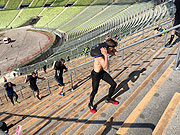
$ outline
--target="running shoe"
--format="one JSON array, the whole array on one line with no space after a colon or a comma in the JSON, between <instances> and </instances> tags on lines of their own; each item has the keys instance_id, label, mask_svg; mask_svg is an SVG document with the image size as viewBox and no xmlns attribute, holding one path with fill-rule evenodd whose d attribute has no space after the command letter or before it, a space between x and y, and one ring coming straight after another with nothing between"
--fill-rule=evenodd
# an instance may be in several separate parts
<instances>
[{"instance_id":1,"label":"running shoe","mask_svg":"<svg viewBox=\"0 0 180 135\"><path fill-rule=\"evenodd\" d=\"M64 96L64 94L62 90L59 94L59 95Z\"/></svg>"},{"instance_id":2,"label":"running shoe","mask_svg":"<svg viewBox=\"0 0 180 135\"><path fill-rule=\"evenodd\" d=\"M89 108L91 113L96 113L97 112L93 105L88 105Z\"/></svg>"},{"instance_id":3,"label":"running shoe","mask_svg":"<svg viewBox=\"0 0 180 135\"><path fill-rule=\"evenodd\" d=\"M105 102L108 103L112 103L114 105L118 105L119 103L119 102L113 99L109 99L108 101L106 98Z\"/></svg>"},{"instance_id":4,"label":"running shoe","mask_svg":"<svg viewBox=\"0 0 180 135\"><path fill-rule=\"evenodd\" d=\"M40 100L42 99L40 97L36 97Z\"/></svg>"},{"instance_id":5,"label":"running shoe","mask_svg":"<svg viewBox=\"0 0 180 135\"><path fill-rule=\"evenodd\" d=\"M15 102L18 104L21 102L17 101Z\"/></svg>"},{"instance_id":6,"label":"running shoe","mask_svg":"<svg viewBox=\"0 0 180 135\"><path fill-rule=\"evenodd\" d=\"M172 47L172 45L169 41L164 47L168 48Z\"/></svg>"}]
</instances>

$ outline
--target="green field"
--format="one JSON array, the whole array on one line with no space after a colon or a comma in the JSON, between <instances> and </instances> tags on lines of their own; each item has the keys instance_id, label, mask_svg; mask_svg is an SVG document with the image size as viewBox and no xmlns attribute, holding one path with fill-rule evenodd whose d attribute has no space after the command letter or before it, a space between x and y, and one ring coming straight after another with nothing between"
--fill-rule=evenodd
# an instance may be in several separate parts
<instances>
[{"instance_id":1,"label":"green field","mask_svg":"<svg viewBox=\"0 0 180 135\"><path fill-rule=\"evenodd\" d=\"M42 8L26 8L28 9L23 9L22 13L20 14L16 20L12 23L10 27L14 27L12 28L17 27L23 24L32 17L36 17L38 14L39 16L39 14L42 10Z\"/></svg>"},{"instance_id":2,"label":"green field","mask_svg":"<svg viewBox=\"0 0 180 135\"><path fill-rule=\"evenodd\" d=\"M6 8L7 9L17 9L21 1L22 0L10 0Z\"/></svg>"},{"instance_id":3,"label":"green field","mask_svg":"<svg viewBox=\"0 0 180 135\"><path fill-rule=\"evenodd\" d=\"M5 28L7 25L8 27L8 24L12 21L14 17L18 14L19 10L6 10L4 11L0 11L0 21L1 19L0 24L0 29Z\"/></svg>"}]
</instances>

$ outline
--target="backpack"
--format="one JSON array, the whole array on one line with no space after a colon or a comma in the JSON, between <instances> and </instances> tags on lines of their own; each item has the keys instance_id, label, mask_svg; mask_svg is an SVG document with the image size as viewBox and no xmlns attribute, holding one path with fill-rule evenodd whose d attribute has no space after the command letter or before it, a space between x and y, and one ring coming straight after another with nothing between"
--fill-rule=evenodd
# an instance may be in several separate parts
<instances>
[{"instance_id":1,"label":"backpack","mask_svg":"<svg viewBox=\"0 0 180 135\"><path fill-rule=\"evenodd\" d=\"M96 45L92 46L90 53L91 56L95 58L100 57L102 57L104 55L102 54L100 49L104 47L107 49L108 49L108 45L105 41L104 43L100 43Z\"/></svg>"}]
</instances>

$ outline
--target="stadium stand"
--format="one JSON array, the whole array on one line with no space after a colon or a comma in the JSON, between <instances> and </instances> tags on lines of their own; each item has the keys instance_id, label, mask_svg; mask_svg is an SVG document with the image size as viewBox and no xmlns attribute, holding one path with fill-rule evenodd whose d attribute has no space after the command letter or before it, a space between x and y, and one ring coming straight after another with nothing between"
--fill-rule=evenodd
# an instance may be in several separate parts
<instances>
[{"instance_id":1,"label":"stadium stand","mask_svg":"<svg viewBox=\"0 0 180 135\"><path fill-rule=\"evenodd\" d=\"M65 10L54 20L49 25L48 23L48 28L56 28L58 26L62 25L78 14L89 5L92 4L90 3L94 1L93 0L89 0L85 2L83 0L80 0L76 1L72 7L69 7L65 8Z\"/></svg>"},{"instance_id":2,"label":"stadium stand","mask_svg":"<svg viewBox=\"0 0 180 135\"><path fill-rule=\"evenodd\" d=\"M2 0L1 2L0 0L0 5L3 6L5 6L8 0Z\"/></svg>"},{"instance_id":3,"label":"stadium stand","mask_svg":"<svg viewBox=\"0 0 180 135\"><path fill-rule=\"evenodd\" d=\"M45 4L46 0L35 0L31 3L30 7L41 7Z\"/></svg>"},{"instance_id":4,"label":"stadium stand","mask_svg":"<svg viewBox=\"0 0 180 135\"><path fill-rule=\"evenodd\" d=\"M156 27L163 26L168 29L164 33L169 32L169 28L172 24L171 19L173 13L169 12L171 9L162 4L155 8L147 5L147 8L143 7L135 14L133 14L135 9L123 12L123 15L118 16L114 16L106 21L114 22L109 25L102 25L99 29L95 29L88 34L93 36L98 31L103 34L96 38L86 42L77 46L75 50L73 47L71 51L76 50L74 54L82 49L82 45L92 45L102 41L106 35L111 34L111 36L118 32L123 33L118 41L119 57L110 57L110 74L117 83L117 87L113 97L119 101L119 105L115 106L105 103L103 103L109 87L105 82L101 82L95 101L98 111L94 114L90 113L88 107L90 91L92 91L90 73L93 67L92 59L88 59L88 62L84 64L81 63L82 61L77 60L77 64L75 70L71 64L69 70L70 71L64 74L66 85L65 93L67 94L63 97L58 96L58 87L53 77L53 71L49 70L46 76L48 77L49 83L45 81L37 82L40 88L42 99L40 101L32 97L30 90L27 85L19 84L17 91L21 101L22 102L14 107L7 103L6 99L2 93L0 99L2 106L0 114L0 120L6 122L9 127L9 134L15 134L16 132L17 125L22 125L22 134L38 134L42 135L47 134L65 134L73 134L77 135L82 134L95 134L93 135L106 134L131 134L135 135L144 134L156 134L167 133L179 134L178 120L175 121L179 115L179 96L180 90L178 85L180 84L179 73L171 68L174 64L174 60L176 56L179 43L178 42L178 37L172 48L165 48L162 46L166 43L168 33L164 36L160 36L162 33L153 34ZM74 91L70 92L72 85L69 77L73 77L73 85ZM24 77L22 77L15 81L21 82ZM116 25L119 19L120 17L120 26ZM161 132L156 132L156 129L161 129ZM64 55L58 55L57 58L61 56L62 57ZM50 59L51 63L55 59ZM50 87L51 93L48 90ZM25 67L30 69L31 71L30 67ZM3 105L3 103L8 105Z\"/></svg>"},{"instance_id":5,"label":"stadium stand","mask_svg":"<svg viewBox=\"0 0 180 135\"><path fill-rule=\"evenodd\" d=\"M27 22L27 21L31 19L36 18L43 9L41 8L25 8L27 9L23 9L23 10L17 17L9 27L14 27L12 28L18 27L22 25Z\"/></svg>"},{"instance_id":6,"label":"stadium stand","mask_svg":"<svg viewBox=\"0 0 180 135\"><path fill-rule=\"evenodd\" d=\"M134 107L143 99L144 95L148 89L143 89L147 84L149 89L151 84L150 77L156 80L165 74L166 69L171 66L168 61L174 59L174 55L167 55L169 54L173 54L177 48L177 46L170 50L161 47L161 44L164 37L160 37L155 40L151 39L133 48L133 54L122 62L121 59L116 59L113 57L110 63L111 74L119 84L118 90L121 90L114 96L121 100L120 101L121 106L114 107L108 104L103 104L105 103L98 104L98 111L95 115L91 115L87 107L86 108L88 102L91 83L89 79L85 82L72 92L67 93L65 97L59 98L55 90L53 94L41 100L43 101L39 102L30 100L28 105L21 103L19 109L15 109L10 113L6 112L1 115L1 120L5 120L9 125L17 123L23 125L23 133L28 134L64 134L71 133L78 134L82 133L87 134L99 134L108 133L112 134L117 133L115 129L108 130L112 127L118 127L122 125L119 118L123 119L127 118L123 115L128 115L127 110L130 112L133 108L130 103L135 104ZM105 83L102 83L99 92L97 96L97 101L101 102L102 101L108 87ZM87 72L91 66L89 64L78 71L80 72ZM136 75L144 68L147 69L146 74L140 73L140 75ZM15 133L16 127L14 126L10 132L11 134ZM165 59L155 59L163 57L164 55ZM123 69L124 65L129 68ZM130 87L131 91L127 92ZM121 94L121 98L117 97ZM138 129L142 129L140 125ZM141 84L143 79L145 81ZM108 122L105 120L109 118ZM122 96L121 93L125 93ZM137 96L139 100L136 99ZM146 123L143 124L146 126ZM129 88L127 88L127 84Z\"/></svg>"},{"instance_id":7,"label":"stadium stand","mask_svg":"<svg viewBox=\"0 0 180 135\"><path fill-rule=\"evenodd\" d=\"M15 18L19 11L17 10L2 10L4 11L0 11L0 18L2 18L0 22L0 28L3 29L9 26L10 22Z\"/></svg>"},{"instance_id":8,"label":"stadium stand","mask_svg":"<svg viewBox=\"0 0 180 135\"><path fill-rule=\"evenodd\" d=\"M10 0L5 8L6 9L17 9L19 6L21 2L21 0Z\"/></svg>"}]
</instances>

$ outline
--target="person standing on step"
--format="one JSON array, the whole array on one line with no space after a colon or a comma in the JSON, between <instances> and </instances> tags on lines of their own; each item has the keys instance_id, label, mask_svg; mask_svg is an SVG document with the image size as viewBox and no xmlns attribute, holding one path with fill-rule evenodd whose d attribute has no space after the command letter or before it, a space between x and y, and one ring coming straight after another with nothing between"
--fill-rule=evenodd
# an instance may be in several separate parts
<instances>
[{"instance_id":1,"label":"person standing on step","mask_svg":"<svg viewBox=\"0 0 180 135\"><path fill-rule=\"evenodd\" d=\"M62 59L58 59L60 60L54 62L53 67L53 68L55 71L55 79L58 83L60 89L61 89L59 94L62 96L64 96L63 89L64 91L65 84L63 82L63 72L65 68L66 72L68 70L64 63L65 63L65 60L61 58Z\"/></svg>"},{"instance_id":2,"label":"person standing on step","mask_svg":"<svg viewBox=\"0 0 180 135\"><path fill-rule=\"evenodd\" d=\"M179 25L180 23L180 0L175 0L174 5L175 3L176 9L176 14L175 12L174 22L173 26ZM175 36L175 35L180 37L180 32L177 30L180 30L180 28L178 28L176 29L171 31L171 37L167 44L164 46L168 48L171 47L172 47L172 43Z\"/></svg>"},{"instance_id":3,"label":"person standing on step","mask_svg":"<svg viewBox=\"0 0 180 135\"><path fill-rule=\"evenodd\" d=\"M46 74L47 72L46 73L47 67L45 63L43 66L43 69Z\"/></svg>"},{"instance_id":4,"label":"person standing on step","mask_svg":"<svg viewBox=\"0 0 180 135\"><path fill-rule=\"evenodd\" d=\"M0 135L4 135L5 134L6 135L8 133L9 130L7 124L4 122L3 121L0 121L0 130L2 130L2 133L0 132ZM3 133L4 133L4 134ZM6 134L5 133L6 133Z\"/></svg>"},{"instance_id":5,"label":"person standing on step","mask_svg":"<svg viewBox=\"0 0 180 135\"><path fill-rule=\"evenodd\" d=\"M8 82L7 81L7 78L6 77L2 77L4 78L4 83Z\"/></svg>"},{"instance_id":6,"label":"person standing on step","mask_svg":"<svg viewBox=\"0 0 180 135\"><path fill-rule=\"evenodd\" d=\"M36 97L40 100L42 99L39 97L39 89L36 83L37 83L37 79L47 79L44 77L38 77L35 72L32 72L31 75L26 76L25 83L29 82L30 83L30 87L32 90L32 91L36 93Z\"/></svg>"},{"instance_id":7,"label":"person standing on step","mask_svg":"<svg viewBox=\"0 0 180 135\"><path fill-rule=\"evenodd\" d=\"M13 98L15 97L15 101L16 103L20 103L18 100L17 102L18 96L14 90L13 87L16 86L16 85L10 82L7 82L4 86L5 89L9 98L10 99L12 104L13 104L13 107L15 105L14 102Z\"/></svg>"},{"instance_id":8,"label":"person standing on step","mask_svg":"<svg viewBox=\"0 0 180 135\"><path fill-rule=\"evenodd\" d=\"M105 100L106 103L111 103L118 106L119 102L113 99L112 98L114 92L117 84L116 83L113 79L105 70L108 70L109 63L108 58L108 54L113 55L118 55L118 53L115 48L117 46L117 42L110 38L106 38L106 41L102 43L96 45L91 48L91 56L95 58L94 61L94 68L91 73L92 81L92 91L90 95L90 102L88 105L89 108L91 113L96 113L96 109L93 105L94 98L96 94L98 91L99 84L101 79L110 84L109 93Z\"/></svg>"}]
</instances>

